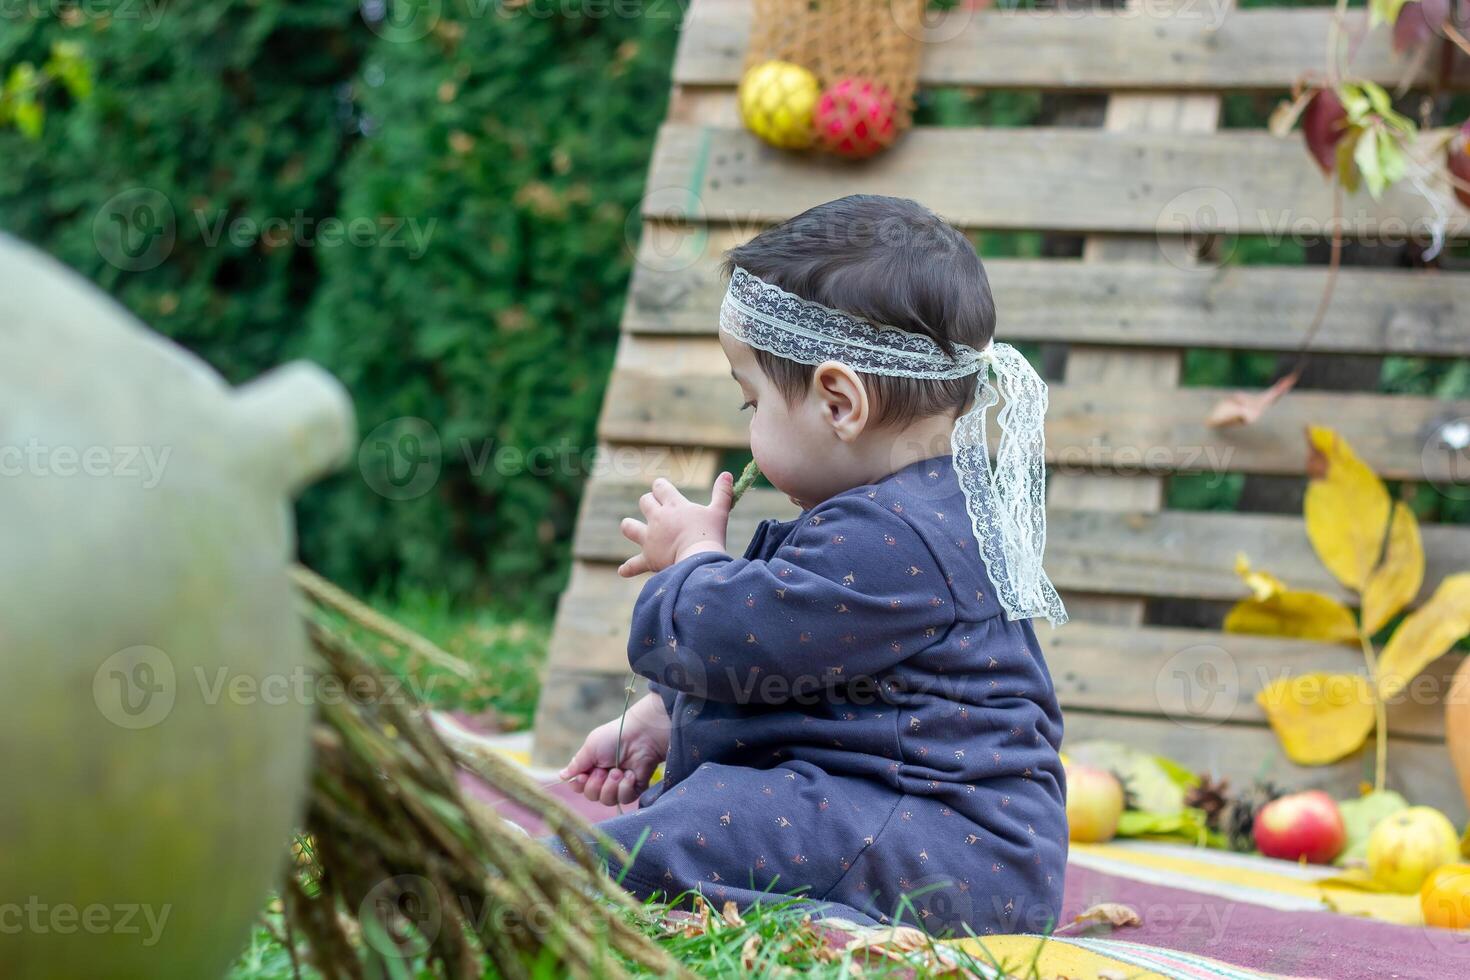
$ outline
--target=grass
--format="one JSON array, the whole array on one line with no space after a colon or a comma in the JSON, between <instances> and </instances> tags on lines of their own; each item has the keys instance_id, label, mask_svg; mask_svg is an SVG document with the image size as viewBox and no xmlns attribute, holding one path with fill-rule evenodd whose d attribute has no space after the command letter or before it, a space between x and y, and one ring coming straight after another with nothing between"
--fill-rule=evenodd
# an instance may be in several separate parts
<instances>
[{"instance_id":1,"label":"grass","mask_svg":"<svg viewBox=\"0 0 1470 980\"><path fill-rule=\"evenodd\" d=\"M408 591L393 601L377 600L369 603L378 611L428 639L473 668L474 676L470 681L434 664L403 661L396 647L365 632L349 630L361 645L380 651L398 667L395 672L412 693L434 708L478 714L494 713L505 730L518 730L530 726L540 687L540 676L550 632L549 619L522 616L491 609L464 609L453 603L447 595Z\"/></svg>"},{"instance_id":2,"label":"grass","mask_svg":"<svg viewBox=\"0 0 1470 980\"><path fill-rule=\"evenodd\" d=\"M645 930L696 976L712 978L781 977L799 974L819 980L862 977L911 977L917 980L965 975L956 966L979 976L996 975L1032 980L1039 978L1033 963L1007 962L982 949L980 956L954 948L944 950L950 966L935 958L936 942L909 932L908 940L889 947L846 951L828 944L805 910L793 901L754 906L731 918L705 906L699 915L672 911L684 903L645 903L649 917ZM294 976L289 954L266 927L258 927L229 975L229 980L291 980ZM420 964L405 964L404 976L427 979L436 976ZM531 975L551 978L558 975L550 962ZM628 962L617 965L634 976L650 976ZM316 972L302 964L300 975L304 980L320 980ZM279 930L280 915L267 913L274 929ZM484 980L497 980L499 974L487 967Z\"/></svg>"}]
</instances>

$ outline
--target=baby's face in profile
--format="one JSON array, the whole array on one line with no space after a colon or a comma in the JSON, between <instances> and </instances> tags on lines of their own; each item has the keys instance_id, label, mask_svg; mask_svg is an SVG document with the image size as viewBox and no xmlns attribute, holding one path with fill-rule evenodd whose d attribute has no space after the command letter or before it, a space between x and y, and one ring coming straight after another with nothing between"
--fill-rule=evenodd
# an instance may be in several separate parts
<instances>
[{"instance_id":1,"label":"baby's face in profile","mask_svg":"<svg viewBox=\"0 0 1470 980\"><path fill-rule=\"evenodd\" d=\"M798 397L790 401L762 370L751 348L721 331L720 341L742 394L742 410L750 415L750 445L756 463L769 482L802 508L808 508L850 488L869 482L871 465L864 456L878 434L868 429L866 396L823 391L816 381Z\"/></svg>"}]
</instances>

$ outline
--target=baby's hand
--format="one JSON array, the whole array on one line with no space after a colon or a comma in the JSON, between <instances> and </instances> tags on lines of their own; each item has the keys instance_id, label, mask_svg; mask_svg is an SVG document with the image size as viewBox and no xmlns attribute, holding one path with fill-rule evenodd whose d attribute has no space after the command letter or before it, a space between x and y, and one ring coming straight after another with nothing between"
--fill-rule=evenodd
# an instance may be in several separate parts
<instances>
[{"instance_id":1,"label":"baby's hand","mask_svg":"<svg viewBox=\"0 0 1470 980\"><path fill-rule=\"evenodd\" d=\"M559 773L560 778L570 783L588 800L608 805L630 803L646 789L653 772L667 755L671 724L662 699L657 694L650 694L629 708L624 719L615 718L593 730L569 763ZM622 729L621 760L617 758L619 725Z\"/></svg>"},{"instance_id":2,"label":"baby's hand","mask_svg":"<svg viewBox=\"0 0 1470 980\"><path fill-rule=\"evenodd\" d=\"M701 551L724 551L727 522L733 502L733 476L728 472L721 472L713 485L710 503L706 506L696 504L684 497L667 479L659 478L653 482L651 492L640 497L639 506L648 523L625 517L621 524L622 534L642 549L641 553L625 561L617 571L622 577L630 577L651 571L658 571Z\"/></svg>"}]
</instances>

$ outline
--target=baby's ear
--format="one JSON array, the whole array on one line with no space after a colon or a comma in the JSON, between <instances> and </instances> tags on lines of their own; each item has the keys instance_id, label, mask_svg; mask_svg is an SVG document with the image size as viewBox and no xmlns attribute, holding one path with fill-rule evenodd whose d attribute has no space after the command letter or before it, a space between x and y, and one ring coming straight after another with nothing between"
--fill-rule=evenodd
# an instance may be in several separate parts
<instances>
[{"instance_id":1,"label":"baby's ear","mask_svg":"<svg viewBox=\"0 0 1470 980\"><path fill-rule=\"evenodd\" d=\"M825 361L814 368L811 385L812 394L818 401L836 437L846 442L854 441L870 423L872 405L863 379L849 366L836 361Z\"/></svg>"}]
</instances>

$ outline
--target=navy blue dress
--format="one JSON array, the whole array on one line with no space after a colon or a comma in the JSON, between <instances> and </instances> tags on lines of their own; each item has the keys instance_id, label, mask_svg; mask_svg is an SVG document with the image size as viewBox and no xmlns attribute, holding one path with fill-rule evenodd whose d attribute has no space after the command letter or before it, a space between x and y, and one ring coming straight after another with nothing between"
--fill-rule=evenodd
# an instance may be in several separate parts
<instances>
[{"instance_id":1,"label":"navy blue dress","mask_svg":"<svg viewBox=\"0 0 1470 980\"><path fill-rule=\"evenodd\" d=\"M800 894L820 913L865 922L905 922L938 934L1040 932L1057 923L1068 840L1059 749L1063 725L1050 676L1029 621L1012 621L1001 611L983 567L950 456L916 462L874 484L845 491L786 522L762 521L742 558L703 552L652 575L637 600L629 640L630 662L663 698L674 726L664 779L643 793L640 809L603 822L600 828L629 848L647 834L622 880L639 897L699 890L716 905L772 900L772 894Z\"/></svg>"}]
</instances>

